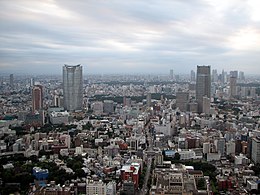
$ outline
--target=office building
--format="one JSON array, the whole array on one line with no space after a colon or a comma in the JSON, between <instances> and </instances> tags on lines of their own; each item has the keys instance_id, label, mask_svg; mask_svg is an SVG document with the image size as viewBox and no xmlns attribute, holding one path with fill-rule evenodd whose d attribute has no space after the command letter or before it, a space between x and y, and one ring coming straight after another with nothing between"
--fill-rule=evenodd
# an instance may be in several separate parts
<instances>
[{"instance_id":1,"label":"office building","mask_svg":"<svg viewBox=\"0 0 260 195\"><path fill-rule=\"evenodd\" d=\"M191 76L190 74L191 79L190 77L191 81L191 82L195 82L196 80L196 75L194 70L191 70Z\"/></svg>"},{"instance_id":2,"label":"office building","mask_svg":"<svg viewBox=\"0 0 260 195\"><path fill-rule=\"evenodd\" d=\"M216 69L215 69L213 70L212 71L212 82L217 82L218 80L218 74Z\"/></svg>"},{"instance_id":3,"label":"office building","mask_svg":"<svg viewBox=\"0 0 260 195\"><path fill-rule=\"evenodd\" d=\"M253 138L252 143L252 154L251 154L252 156L252 160L255 164L260 163L260 139L258 138Z\"/></svg>"},{"instance_id":4,"label":"office building","mask_svg":"<svg viewBox=\"0 0 260 195\"><path fill-rule=\"evenodd\" d=\"M238 71L230 71L230 77L233 77L238 78Z\"/></svg>"},{"instance_id":5,"label":"office building","mask_svg":"<svg viewBox=\"0 0 260 195\"><path fill-rule=\"evenodd\" d=\"M151 93L149 93L147 94L146 103L147 107L150 107L151 105Z\"/></svg>"},{"instance_id":6,"label":"office building","mask_svg":"<svg viewBox=\"0 0 260 195\"><path fill-rule=\"evenodd\" d=\"M10 87L13 88L14 86L14 75L12 74L10 74L10 79L9 77L10 81Z\"/></svg>"},{"instance_id":7,"label":"office building","mask_svg":"<svg viewBox=\"0 0 260 195\"><path fill-rule=\"evenodd\" d=\"M211 79L210 70L210 66L197 66L197 73L196 90L196 99L198 103L198 111L200 114L203 110L203 97L205 96L209 98L210 98L211 94Z\"/></svg>"},{"instance_id":8,"label":"office building","mask_svg":"<svg viewBox=\"0 0 260 195\"><path fill-rule=\"evenodd\" d=\"M189 92L177 92L176 95L176 108L177 106L180 110L180 111L184 112L188 110L189 96Z\"/></svg>"},{"instance_id":9,"label":"office building","mask_svg":"<svg viewBox=\"0 0 260 195\"><path fill-rule=\"evenodd\" d=\"M64 104L64 109L69 111L73 111L82 110L83 104L83 85L82 66L80 65L72 66L68 65L64 65L63 68L63 84Z\"/></svg>"},{"instance_id":10,"label":"office building","mask_svg":"<svg viewBox=\"0 0 260 195\"><path fill-rule=\"evenodd\" d=\"M33 87L35 85L35 81L34 78L31 78L30 81L30 87Z\"/></svg>"},{"instance_id":11,"label":"office building","mask_svg":"<svg viewBox=\"0 0 260 195\"><path fill-rule=\"evenodd\" d=\"M43 107L43 87L40 85L35 85L34 87L33 85L32 92L32 112L35 113L37 111L41 110Z\"/></svg>"},{"instance_id":12,"label":"office building","mask_svg":"<svg viewBox=\"0 0 260 195\"><path fill-rule=\"evenodd\" d=\"M237 94L236 92L237 82L237 77L235 77L231 76L230 79L230 83L229 81L230 85L230 93L229 96L230 94L230 98L234 98Z\"/></svg>"},{"instance_id":13,"label":"office building","mask_svg":"<svg viewBox=\"0 0 260 195\"><path fill-rule=\"evenodd\" d=\"M210 98L209 98L205 96L203 98L203 104L202 108L204 109L201 111L207 115L211 114L210 113Z\"/></svg>"}]
</instances>

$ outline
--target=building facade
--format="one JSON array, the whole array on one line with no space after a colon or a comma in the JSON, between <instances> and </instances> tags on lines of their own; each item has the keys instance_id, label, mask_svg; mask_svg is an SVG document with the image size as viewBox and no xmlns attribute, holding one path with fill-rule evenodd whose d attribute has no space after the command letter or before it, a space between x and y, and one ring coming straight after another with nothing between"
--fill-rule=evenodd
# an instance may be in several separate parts
<instances>
[{"instance_id":1,"label":"building facade","mask_svg":"<svg viewBox=\"0 0 260 195\"><path fill-rule=\"evenodd\" d=\"M35 113L37 111L41 110L43 107L43 87L40 85L35 85L34 87L33 85L32 92L32 112Z\"/></svg>"},{"instance_id":2,"label":"building facade","mask_svg":"<svg viewBox=\"0 0 260 195\"><path fill-rule=\"evenodd\" d=\"M63 67L63 86L64 102L64 106L65 110L71 111L82 110L83 104L83 83L82 66L78 65L75 66L65 65Z\"/></svg>"},{"instance_id":3,"label":"building facade","mask_svg":"<svg viewBox=\"0 0 260 195\"><path fill-rule=\"evenodd\" d=\"M237 84L237 78L235 77L230 77L230 95L229 93L230 97L230 98L234 98L237 94L236 90Z\"/></svg>"},{"instance_id":4,"label":"building facade","mask_svg":"<svg viewBox=\"0 0 260 195\"><path fill-rule=\"evenodd\" d=\"M253 138L252 143L252 160L256 165L256 163L260 163L260 139L258 138Z\"/></svg>"},{"instance_id":5,"label":"building facade","mask_svg":"<svg viewBox=\"0 0 260 195\"><path fill-rule=\"evenodd\" d=\"M197 66L197 72L196 89L196 99L198 103L198 111L200 114L203 110L203 97L205 96L209 98L211 97L211 81L210 66Z\"/></svg>"},{"instance_id":6,"label":"building facade","mask_svg":"<svg viewBox=\"0 0 260 195\"><path fill-rule=\"evenodd\" d=\"M189 92L177 92L176 95L176 108L177 106L180 110L180 111L184 112L188 110L189 96Z\"/></svg>"}]
</instances>

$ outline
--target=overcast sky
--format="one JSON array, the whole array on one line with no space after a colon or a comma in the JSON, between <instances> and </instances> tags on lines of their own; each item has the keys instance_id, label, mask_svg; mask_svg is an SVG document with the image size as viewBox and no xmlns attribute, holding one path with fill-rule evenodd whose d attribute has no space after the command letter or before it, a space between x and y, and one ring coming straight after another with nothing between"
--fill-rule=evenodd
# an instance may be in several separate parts
<instances>
[{"instance_id":1,"label":"overcast sky","mask_svg":"<svg viewBox=\"0 0 260 195\"><path fill-rule=\"evenodd\" d=\"M241 70L249 74L260 73L260 0L142 0L76 0L25 0L0 0L0 73L42 73L61 74L63 64L82 64L84 68L84 73L168 73L172 69L177 73L189 73L191 69L196 70L196 65L211 65L212 69L224 70Z\"/></svg>"}]
</instances>

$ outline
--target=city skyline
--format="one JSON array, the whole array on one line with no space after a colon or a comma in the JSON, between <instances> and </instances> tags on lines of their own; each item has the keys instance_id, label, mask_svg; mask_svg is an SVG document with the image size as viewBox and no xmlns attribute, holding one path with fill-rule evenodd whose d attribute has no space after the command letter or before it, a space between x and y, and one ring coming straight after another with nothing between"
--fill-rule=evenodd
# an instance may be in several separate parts
<instances>
[{"instance_id":1,"label":"city skyline","mask_svg":"<svg viewBox=\"0 0 260 195\"><path fill-rule=\"evenodd\" d=\"M259 74L260 29L259 25L260 17L260 3L254 0L244 1L240 0L217 3L208 0L186 1L141 1L124 2L120 1L95 1L91 2L83 1L72 2L68 1L47 1L41 2L29 1L1 1L1 24L0 33L1 39L0 54L1 58L0 67L0 73L29 74L39 73L44 74L61 74L60 68L62 64L82 64L88 74L103 74L120 73L167 74L171 68L175 74L189 74L189 70L195 70L197 65L209 65L214 69L230 71L235 70L243 71L247 74Z\"/></svg>"}]
</instances>

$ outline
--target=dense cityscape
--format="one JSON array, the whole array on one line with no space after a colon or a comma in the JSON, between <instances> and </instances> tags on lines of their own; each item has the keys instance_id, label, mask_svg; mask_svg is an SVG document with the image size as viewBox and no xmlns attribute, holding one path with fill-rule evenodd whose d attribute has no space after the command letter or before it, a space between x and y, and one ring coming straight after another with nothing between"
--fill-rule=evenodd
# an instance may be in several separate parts
<instances>
[{"instance_id":1,"label":"dense cityscape","mask_svg":"<svg viewBox=\"0 0 260 195\"><path fill-rule=\"evenodd\" d=\"M224 70L219 71L211 66L197 66L185 75L176 75L173 69L169 70L169 74L161 75L84 75L84 65L65 65L60 67L62 76L31 76L11 74L2 74L0 78L0 134L1 138L0 145L0 194L57 194L61 195L84 194L112 195L119 194L135 195L148 194L152 195L173 194L193 195L214 194L259 194L260 177L260 126L260 78L256 76L249 76L240 71L235 70L228 72Z\"/></svg>"}]
</instances>

